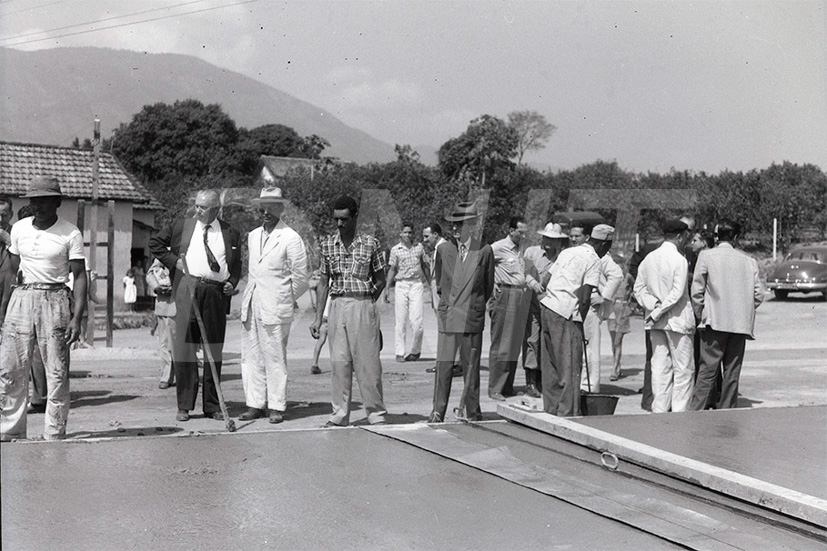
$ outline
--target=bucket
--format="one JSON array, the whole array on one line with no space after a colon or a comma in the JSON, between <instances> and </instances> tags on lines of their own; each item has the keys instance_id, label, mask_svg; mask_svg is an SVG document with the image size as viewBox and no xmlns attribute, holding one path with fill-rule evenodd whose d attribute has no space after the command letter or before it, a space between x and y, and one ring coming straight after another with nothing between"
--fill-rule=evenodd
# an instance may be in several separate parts
<instances>
[{"instance_id":1,"label":"bucket","mask_svg":"<svg viewBox=\"0 0 827 551\"><path fill-rule=\"evenodd\" d=\"M582 416L613 415L615 411L619 398L618 396L603 394L584 393L580 394L580 407Z\"/></svg>"}]
</instances>

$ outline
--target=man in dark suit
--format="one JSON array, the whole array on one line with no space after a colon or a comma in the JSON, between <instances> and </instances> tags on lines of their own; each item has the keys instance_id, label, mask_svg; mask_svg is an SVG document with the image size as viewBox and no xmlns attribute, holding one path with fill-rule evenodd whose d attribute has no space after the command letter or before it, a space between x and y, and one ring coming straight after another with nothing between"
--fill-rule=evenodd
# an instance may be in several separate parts
<instances>
[{"instance_id":1,"label":"man in dark suit","mask_svg":"<svg viewBox=\"0 0 827 551\"><path fill-rule=\"evenodd\" d=\"M480 214L475 203L459 203L445 219L452 224L452 231L456 241L442 243L437 248L434 268L439 302L437 310L438 330L437 363L433 408L428 422L438 423L444 420L450 395L453 362L458 348L464 372L464 387L459 407L454 410L456 417L463 420L478 420L482 418L479 402L480 382L480 358L486 306L494 287L494 259L490 245L482 245L477 234Z\"/></svg>"},{"instance_id":2,"label":"man in dark suit","mask_svg":"<svg viewBox=\"0 0 827 551\"><path fill-rule=\"evenodd\" d=\"M238 231L217 218L220 203L218 193L212 190L201 190L196 196L194 218L178 220L150 239L150 250L170 271L177 310L175 321L176 338L173 347L178 407L177 421L188 421L190 411L194 409L199 385L196 351L199 342L208 347L214 360L217 373L220 379L226 322L232 296L241 275L240 236ZM204 369L203 410L205 417L223 421L216 386L221 381L214 381L210 369ZM201 333L195 318L196 307L200 313L205 327L205 334Z\"/></svg>"}]
</instances>

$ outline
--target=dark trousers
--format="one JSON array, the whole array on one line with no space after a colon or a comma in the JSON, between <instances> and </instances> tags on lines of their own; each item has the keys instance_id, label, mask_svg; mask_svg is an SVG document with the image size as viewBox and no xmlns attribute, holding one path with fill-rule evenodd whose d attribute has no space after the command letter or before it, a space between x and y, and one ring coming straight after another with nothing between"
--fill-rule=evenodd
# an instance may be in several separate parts
<instances>
[{"instance_id":1,"label":"dark trousers","mask_svg":"<svg viewBox=\"0 0 827 551\"><path fill-rule=\"evenodd\" d=\"M173 348L173 352L178 408L187 411L194 410L198 392L199 382L196 352L199 343L208 348L213 357L216 370L220 380L227 308L229 298L224 295L220 286L198 282L195 278L184 276L178 285L176 296L177 313L175 318L176 336ZM210 414L220 411L216 382L213 378L208 359L205 354L203 385L203 413ZM207 334L201 334L195 315L196 306L199 310Z\"/></svg>"},{"instance_id":2,"label":"dark trousers","mask_svg":"<svg viewBox=\"0 0 827 551\"><path fill-rule=\"evenodd\" d=\"M464 386L459 405L460 412L469 419L476 420L481 418L481 412L479 400L480 388L480 363L482 340L482 332L476 333L447 333L439 332L438 337L437 358L433 404L433 412L438 413L444 420L449 400L453 378L452 369L458 348L460 352L460 361L463 368Z\"/></svg>"},{"instance_id":3,"label":"dark trousers","mask_svg":"<svg viewBox=\"0 0 827 551\"><path fill-rule=\"evenodd\" d=\"M513 394L513 385L518 360L521 350L530 306L531 292L524 288L504 287L498 287L493 296L490 310L491 320L491 344L489 354L489 379L488 390L489 394L498 393L509 395Z\"/></svg>"},{"instance_id":4,"label":"dark trousers","mask_svg":"<svg viewBox=\"0 0 827 551\"><path fill-rule=\"evenodd\" d=\"M689 410L701 410L706 407L715 386L715 381L720 367L723 371L720 397L717 404L717 409L733 408L737 406L739 378L745 350L746 335L734 333L716 331L708 327L701 329L701 359L697 378L691 402L689 406Z\"/></svg>"},{"instance_id":5,"label":"dark trousers","mask_svg":"<svg viewBox=\"0 0 827 551\"><path fill-rule=\"evenodd\" d=\"M647 411L652 411L652 405L654 398L651 382L652 373L651 368L651 362L653 349L651 341L650 330L645 330L645 344L646 352L644 370L644 381L642 391L641 408Z\"/></svg>"},{"instance_id":6,"label":"dark trousers","mask_svg":"<svg viewBox=\"0 0 827 551\"><path fill-rule=\"evenodd\" d=\"M541 359L543 388L542 392L544 411L551 414L565 417L580 415L580 383L583 353L583 332L582 323L566 319L546 307L542 307L542 346Z\"/></svg>"}]
</instances>

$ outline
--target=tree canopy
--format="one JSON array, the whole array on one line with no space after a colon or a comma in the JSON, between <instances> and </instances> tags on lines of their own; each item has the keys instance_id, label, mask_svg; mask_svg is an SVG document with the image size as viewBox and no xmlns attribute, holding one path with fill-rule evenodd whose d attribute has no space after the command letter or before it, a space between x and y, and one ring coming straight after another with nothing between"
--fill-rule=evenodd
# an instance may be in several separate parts
<instances>
[{"instance_id":1,"label":"tree canopy","mask_svg":"<svg viewBox=\"0 0 827 551\"><path fill-rule=\"evenodd\" d=\"M468 178L481 184L487 175L498 168L510 168L514 166L512 159L516 156L519 139L515 130L499 118L486 114L471 121L465 132L457 138L453 138L444 143L438 151L439 167L443 174L452 179Z\"/></svg>"},{"instance_id":2,"label":"tree canopy","mask_svg":"<svg viewBox=\"0 0 827 551\"><path fill-rule=\"evenodd\" d=\"M556 130L556 126L548 122L544 116L536 111L525 110L523 111L515 111L508 114L508 125L515 130L518 136L517 155L517 164L521 165L524 154L530 150L538 150L544 148L547 144L549 139Z\"/></svg>"}]
</instances>

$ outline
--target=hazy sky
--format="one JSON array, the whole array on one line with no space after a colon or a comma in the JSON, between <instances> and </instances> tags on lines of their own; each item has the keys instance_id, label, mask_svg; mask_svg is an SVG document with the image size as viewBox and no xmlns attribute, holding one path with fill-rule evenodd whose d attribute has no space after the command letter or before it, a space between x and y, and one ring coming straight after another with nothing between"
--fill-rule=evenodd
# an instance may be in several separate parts
<instances>
[{"instance_id":1,"label":"hazy sky","mask_svg":"<svg viewBox=\"0 0 827 551\"><path fill-rule=\"evenodd\" d=\"M485 113L505 118L510 111L530 109L541 113L558 128L545 150L527 155L526 161L567 169L599 159L616 160L624 168L640 171L749 169L765 167L774 161L813 162L827 170L827 7L823 1L743 2L648 2L454 1L360 2L204 0L183 1L0 0L0 46L35 49L69 46L95 46L194 55L216 65L243 73L331 112L345 122L389 143L438 146L463 132L470 120Z\"/></svg>"}]
</instances>

